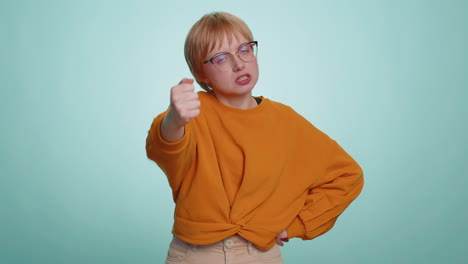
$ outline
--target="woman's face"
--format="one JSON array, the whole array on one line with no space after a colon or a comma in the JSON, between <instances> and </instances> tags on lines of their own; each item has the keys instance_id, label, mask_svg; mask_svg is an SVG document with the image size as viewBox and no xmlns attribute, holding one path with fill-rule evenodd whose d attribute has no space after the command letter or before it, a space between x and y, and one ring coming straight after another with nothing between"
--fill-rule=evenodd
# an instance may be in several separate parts
<instances>
[{"instance_id":1,"label":"woman's face","mask_svg":"<svg viewBox=\"0 0 468 264\"><path fill-rule=\"evenodd\" d=\"M259 69L256 57L250 58L247 52L253 52L251 45L242 45L250 41L242 37L236 37L234 35L230 44L226 35L221 45L216 45L214 49L208 53L206 60L212 59L210 58L221 53L231 53L232 55L224 55L216 57L212 62L203 63L204 77L199 79L203 82L208 84L213 90L216 96L220 99L224 97L226 99L240 96L251 95L251 92L258 80L259 74ZM225 58L229 61L224 62ZM226 65L219 66L224 63ZM243 56L244 60L241 59Z\"/></svg>"}]
</instances>

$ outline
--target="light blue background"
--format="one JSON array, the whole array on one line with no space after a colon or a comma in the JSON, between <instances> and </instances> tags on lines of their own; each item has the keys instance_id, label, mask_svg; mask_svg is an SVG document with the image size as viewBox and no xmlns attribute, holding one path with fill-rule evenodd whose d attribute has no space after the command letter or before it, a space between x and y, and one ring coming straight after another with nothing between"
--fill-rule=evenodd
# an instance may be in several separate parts
<instances>
[{"instance_id":1,"label":"light blue background","mask_svg":"<svg viewBox=\"0 0 468 264\"><path fill-rule=\"evenodd\" d=\"M259 45L260 79L253 93L290 105L342 145L364 168L366 184L361 195L340 218L332 231L310 242L294 239L283 248L285 263L467 263L467 133L467 49L468 1L383 0L379 1L228 1L91 1L10 1L0 3L1 134L0 223L0 263L10 264L25 263L163 263L171 236L173 204L170 190L164 175L155 164L145 157L145 138L153 118L168 106L169 88L190 75L183 57L184 40L190 26L205 13L221 10L234 13L249 24Z\"/></svg>"}]
</instances>

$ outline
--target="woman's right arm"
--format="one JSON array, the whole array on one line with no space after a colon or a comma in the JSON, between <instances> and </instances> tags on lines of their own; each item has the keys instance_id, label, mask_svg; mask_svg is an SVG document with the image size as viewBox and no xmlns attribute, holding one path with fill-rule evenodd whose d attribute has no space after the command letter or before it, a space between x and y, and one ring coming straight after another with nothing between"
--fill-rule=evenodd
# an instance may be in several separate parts
<instances>
[{"instance_id":1,"label":"woman's right arm","mask_svg":"<svg viewBox=\"0 0 468 264\"><path fill-rule=\"evenodd\" d=\"M175 197L186 174L193 164L195 152L196 138L189 123L190 120L199 115L200 111L200 103L198 99L198 95L194 93L193 80L187 79L183 79L179 84L171 89L171 104L168 110L155 118L150 128L146 142L146 149L147 157L156 162L166 175Z\"/></svg>"},{"instance_id":2,"label":"woman's right arm","mask_svg":"<svg viewBox=\"0 0 468 264\"><path fill-rule=\"evenodd\" d=\"M179 84L171 88L171 103L168 111L161 124L161 135L167 142L175 142L179 140L183 137L185 131L184 127L191 119L197 117L200 113L200 102L198 98L198 94L194 92L193 79L183 79Z\"/></svg>"}]
</instances>

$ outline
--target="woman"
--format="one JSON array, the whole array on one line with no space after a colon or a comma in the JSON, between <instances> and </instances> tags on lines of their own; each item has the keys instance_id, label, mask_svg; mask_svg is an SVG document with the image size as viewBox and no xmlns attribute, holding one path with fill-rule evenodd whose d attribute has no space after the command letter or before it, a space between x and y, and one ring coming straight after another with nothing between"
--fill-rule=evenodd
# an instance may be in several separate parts
<instances>
[{"instance_id":1,"label":"woman","mask_svg":"<svg viewBox=\"0 0 468 264\"><path fill-rule=\"evenodd\" d=\"M362 169L337 143L315 127L291 108L263 97L253 97L252 93L259 76L256 54L258 42L254 41L251 31L242 20L229 13L219 12L207 14L195 23L187 36L185 44L185 57L194 78L205 91L194 93L193 79L184 79L177 85L171 88L171 104L167 110L154 119L148 135L146 148L148 157L156 162L167 176L176 206L173 236L166 263L283 263L279 246L291 238L312 239L330 230L341 213L359 194L363 186Z\"/></svg>"}]
</instances>

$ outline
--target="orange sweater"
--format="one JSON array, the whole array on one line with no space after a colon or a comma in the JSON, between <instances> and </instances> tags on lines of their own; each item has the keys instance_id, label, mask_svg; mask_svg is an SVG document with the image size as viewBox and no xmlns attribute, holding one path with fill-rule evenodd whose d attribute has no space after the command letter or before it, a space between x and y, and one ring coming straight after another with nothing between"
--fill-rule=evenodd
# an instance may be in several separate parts
<instances>
[{"instance_id":1,"label":"orange sweater","mask_svg":"<svg viewBox=\"0 0 468 264\"><path fill-rule=\"evenodd\" d=\"M204 245L214 243L236 234L250 241L260 249L267 250L274 245L277 234L286 229L290 237L299 237L303 239L311 239L324 233L331 229L337 218L358 195L363 187L363 180L361 168L337 143L320 131L289 107L264 98L259 106L246 110L235 109L224 105L208 92L198 92L201 103L201 114L186 125L184 137L177 142L167 142L160 135L160 124L166 112L155 118L148 135L146 149L148 157L156 162L167 176L176 205L173 232L179 238L189 243Z\"/></svg>"}]
</instances>

